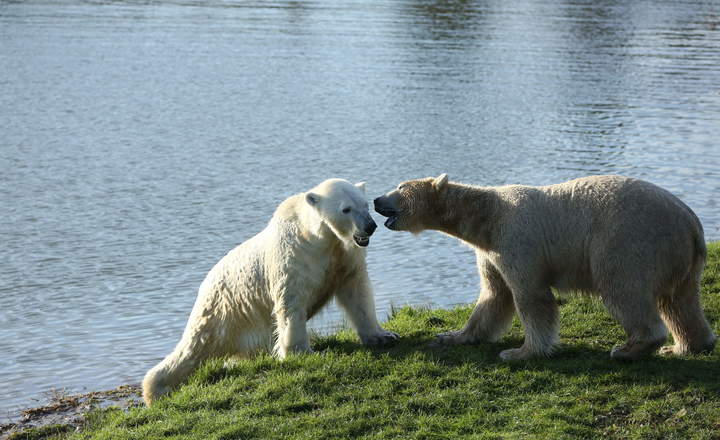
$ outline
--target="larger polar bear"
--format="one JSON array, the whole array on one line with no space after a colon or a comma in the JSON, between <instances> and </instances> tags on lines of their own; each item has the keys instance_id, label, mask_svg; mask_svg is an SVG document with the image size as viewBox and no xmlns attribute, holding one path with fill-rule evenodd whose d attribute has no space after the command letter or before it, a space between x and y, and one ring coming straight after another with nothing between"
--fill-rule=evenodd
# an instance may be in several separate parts
<instances>
[{"instance_id":1,"label":"larger polar bear","mask_svg":"<svg viewBox=\"0 0 720 440\"><path fill-rule=\"evenodd\" d=\"M263 349L271 350L281 359L291 352L310 352L306 322L332 298L336 299L364 344L381 344L396 340L399 335L382 329L377 321L372 290L366 267L366 247L376 226L368 211L362 183L354 185L342 179L328 179L308 192L294 195L280 204L266 228L261 232L232 250L213 267L201 285L197 298L181 340L173 352L146 374L143 383L143 396L147 406L183 382L206 358L222 356L247 356Z\"/></svg>"},{"instance_id":2,"label":"larger polar bear","mask_svg":"<svg viewBox=\"0 0 720 440\"><path fill-rule=\"evenodd\" d=\"M521 347L500 352L500 358L509 360L551 355L558 342L558 308L550 287L563 291L572 290L597 294L628 334L626 343L610 352L613 359L634 360L647 355L665 343L668 326L674 338L674 345L663 348L664 353L686 354L713 350L715 338L700 307L699 284L706 256L702 225L690 208L669 192L648 182L621 176L592 176L554 185L535 187L525 186L481 187L449 182L444 174L436 178L418 179L401 183L397 189L375 200L375 210L388 218L385 224L389 229L419 233L426 229L438 230L466 242L475 249L482 289L473 313L462 330L439 335L438 344L465 344L498 340L509 326L515 310L525 330L525 341Z\"/></svg>"}]
</instances>

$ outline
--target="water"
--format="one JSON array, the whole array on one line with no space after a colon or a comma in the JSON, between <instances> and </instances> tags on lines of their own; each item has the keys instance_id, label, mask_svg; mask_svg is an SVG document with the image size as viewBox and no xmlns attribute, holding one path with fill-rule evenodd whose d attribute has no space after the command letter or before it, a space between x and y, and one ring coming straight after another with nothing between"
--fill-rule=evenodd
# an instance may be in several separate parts
<instances>
[{"instance_id":1,"label":"water","mask_svg":"<svg viewBox=\"0 0 720 440\"><path fill-rule=\"evenodd\" d=\"M404 179L448 172L451 179L480 184L547 184L589 174L619 173L651 180L677 194L699 214L709 239L720 239L720 7L716 2L559 0L555 2L442 0L367 1L22 1L0 1L0 354L0 412L6 415L37 402L52 386L76 392L139 382L145 371L171 350L179 337L204 274L231 248L261 230L280 201L333 175L367 183L370 198L383 193ZM373 237L368 256L380 317L385 320L391 305L415 304L439 307L474 301L478 281L471 251L439 233L426 233L416 238L382 229ZM329 331L344 323L335 305L311 323L317 331Z\"/></svg>"}]
</instances>

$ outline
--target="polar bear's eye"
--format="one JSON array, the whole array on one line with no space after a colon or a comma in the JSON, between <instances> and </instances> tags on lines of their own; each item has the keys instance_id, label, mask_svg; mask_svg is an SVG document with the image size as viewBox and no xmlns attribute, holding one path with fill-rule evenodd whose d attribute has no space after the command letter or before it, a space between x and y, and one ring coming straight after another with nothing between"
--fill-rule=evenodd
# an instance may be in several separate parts
<instances>
[{"instance_id":1,"label":"polar bear's eye","mask_svg":"<svg viewBox=\"0 0 720 440\"><path fill-rule=\"evenodd\" d=\"M347 208L343 208L342 211L345 215L346 214L350 213L351 209L350 207L345 207Z\"/></svg>"}]
</instances>

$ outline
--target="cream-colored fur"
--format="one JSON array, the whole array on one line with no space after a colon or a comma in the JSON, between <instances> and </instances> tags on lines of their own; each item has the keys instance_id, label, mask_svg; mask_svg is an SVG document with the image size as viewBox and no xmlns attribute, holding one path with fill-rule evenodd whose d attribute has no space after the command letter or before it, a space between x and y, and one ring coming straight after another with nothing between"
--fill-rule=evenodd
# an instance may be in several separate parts
<instances>
[{"instance_id":1,"label":"cream-colored fur","mask_svg":"<svg viewBox=\"0 0 720 440\"><path fill-rule=\"evenodd\" d=\"M482 287L476 307L463 330L438 335L437 344L463 344L498 340L508 328L516 310L525 330L525 341L521 347L500 352L501 358L507 360L551 355L558 342L558 308L550 287L563 291L577 291L597 294L628 334L626 344L611 351L614 358L632 360L645 356L663 345L668 325L676 344L662 349L664 353L685 354L713 350L715 338L701 310L699 299L699 281L707 255L701 224L689 207L664 189L647 182L620 176L598 176L582 178L555 185L536 187L526 186L480 187L448 182L447 175L404 182L395 190L375 200L375 210L388 217L386 224L390 229L417 232L427 229L438 230L466 242L475 249Z\"/></svg>"},{"instance_id":2,"label":"cream-colored fur","mask_svg":"<svg viewBox=\"0 0 720 440\"><path fill-rule=\"evenodd\" d=\"M180 384L207 358L223 356L248 356L262 349L271 351L281 359L291 352L311 352L305 323L334 296L364 344L378 344L398 339L397 334L383 330L377 322L371 285L367 272L364 247L376 226L369 214L364 195L364 184L353 185L341 179L329 179L308 192L290 197L281 204L264 230L231 251L214 266L200 286L198 295L181 340L173 352L146 374L143 383L143 397L148 405Z\"/></svg>"}]
</instances>

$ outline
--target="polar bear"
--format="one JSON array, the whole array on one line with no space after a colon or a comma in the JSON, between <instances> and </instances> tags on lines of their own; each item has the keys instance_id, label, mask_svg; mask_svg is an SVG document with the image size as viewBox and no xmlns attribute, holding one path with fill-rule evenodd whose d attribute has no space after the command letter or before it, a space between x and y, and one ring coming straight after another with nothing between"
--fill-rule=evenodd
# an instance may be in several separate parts
<instances>
[{"instance_id":1,"label":"polar bear","mask_svg":"<svg viewBox=\"0 0 720 440\"><path fill-rule=\"evenodd\" d=\"M377 321L371 284L367 273L365 248L377 226L368 212L364 182L354 185L342 179L328 179L308 192L292 196L280 204L264 230L231 251L212 268L201 285L196 301L181 339L172 353L147 373L143 381L143 397L148 406L181 383L207 358L223 356L246 357L263 349L271 350L281 360L291 352L311 352L306 322L332 298L336 299L363 343L368 345L388 343L397 339L398 335L381 328Z\"/></svg>"},{"instance_id":2,"label":"polar bear","mask_svg":"<svg viewBox=\"0 0 720 440\"><path fill-rule=\"evenodd\" d=\"M480 297L470 318L462 330L439 335L436 344L466 344L498 340L509 326L515 310L525 330L525 340L522 347L501 351L500 358L509 360L551 355L558 342L558 307L550 289L596 293L627 333L627 343L612 350L611 355L615 359L636 360L651 353L663 344L667 336L666 324L674 338L674 345L662 348L662 352L680 354L712 351L716 340L700 307L699 284L706 256L702 225L690 208L666 190L647 182L621 176L592 176L554 185L537 187L526 186L480 187L448 182L447 174L434 178L419 179L401 183L395 190L374 200L376 211L388 218L385 224L389 229L418 233L426 229L438 230L466 242L475 250L481 281Z\"/></svg>"}]
</instances>

